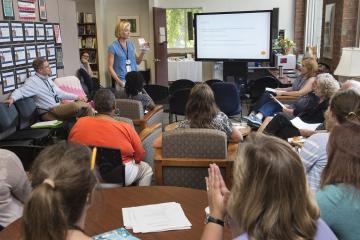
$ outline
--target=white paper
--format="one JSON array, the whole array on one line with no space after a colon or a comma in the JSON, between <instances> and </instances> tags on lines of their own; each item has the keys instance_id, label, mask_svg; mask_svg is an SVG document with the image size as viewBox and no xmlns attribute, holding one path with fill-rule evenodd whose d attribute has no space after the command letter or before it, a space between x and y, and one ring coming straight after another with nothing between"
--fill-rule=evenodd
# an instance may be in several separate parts
<instances>
[{"instance_id":1,"label":"white paper","mask_svg":"<svg viewBox=\"0 0 360 240\"><path fill-rule=\"evenodd\" d=\"M7 67L12 66L14 65L13 61L12 52L10 47L5 47L7 48L1 48L0 51L0 57L1 67Z\"/></svg>"},{"instance_id":2,"label":"white paper","mask_svg":"<svg viewBox=\"0 0 360 240\"><path fill-rule=\"evenodd\" d=\"M296 128L301 129L305 129L315 131L316 129L321 123L310 124L308 123L303 122L299 117L297 117L293 119L292 118L291 122Z\"/></svg>"},{"instance_id":3,"label":"white paper","mask_svg":"<svg viewBox=\"0 0 360 240\"><path fill-rule=\"evenodd\" d=\"M122 208L124 226L127 228L132 228L134 233L143 232L141 233L167 231L172 230L187 229L191 228L191 224L185 215L182 209L180 204L173 202L166 203L156 204L136 207L126 208Z\"/></svg>"},{"instance_id":4,"label":"white paper","mask_svg":"<svg viewBox=\"0 0 360 240\"><path fill-rule=\"evenodd\" d=\"M15 65L19 65L26 64L26 54L25 47L23 46L19 47L14 47L14 57Z\"/></svg>"},{"instance_id":5,"label":"white paper","mask_svg":"<svg viewBox=\"0 0 360 240\"><path fill-rule=\"evenodd\" d=\"M4 92L8 92L15 89L15 81L14 72L3 72L2 75L3 86Z\"/></svg>"},{"instance_id":6,"label":"white paper","mask_svg":"<svg viewBox=\"0 0 360 240\"><path fill-rule=\"evenodd\" d=\"M12 40L15 41L24 41L24 36L23 32L22 23L16 23L12 22L11 24L12 32Z\"/></svg>"},{"instance_id":7,"label":"white paper","mask_svg":"<svg viewBox=\"0 0 360 240\"><path fill-rule=\"evenodd\" d=\"M6 23L2 22L4 23L0 23L0 43L5 42L10 42L11 38L10 40L10 32L9 23Z\"/></svg>"},{"instance_id":8,"label":"white paper","mask_svg":"<svg viewBox=\"0 0 360 240\"><path fill-rule=\"evenodd\" d=\"M50 120L52 121L48 121L38 122L30 126L33 128L36 128L50 126L55 126L62 123L62 121L56 120Z\"/></svg>"},{"instance_id":9,"label":"white paper","mask_svg":"<svg viewBox=\"0 0 360 240\"><path fill-rule=\"evenodd\" d=\"M37 45L37 56L40 57L46 58L46 50L45 45Z\"/></svg>"},{"instance_id":10,"label":"white paper","mask_svg":"<svg viewBox=\"0 0 360 240\"><path fill-rule=\"evenodd\" d=\"M43 24L35 24L36 28L36 40L45 40L45 29Z\"/></svg>"},{"instance_id":11,"label":"white paper","mask_svg":"<svg viewBox=\"0 0 360 240\"><path fill-rule=\"evenodd\" d=\"M19 87L24 83L26 78L27 78L27 73L26 69L17 69L16 72L16 79L17 87Z\"/></svg>"},{"instance_id":12,"label":"white paper","mask_svg":"<svg viewBox=\"0 0 360 240\"><path fill-rule=\"evenodd\" d=\"M34 29L34 24L32 23L24 23L24 29L25 41L34 41L35 32Z\"/></svg>"},{"instance_id":13,"label":"white paper","mask_svg":"<svg viewBox=\"0 0 360 240\"><path fill-rule=\"evenodd\" d=\"M31 65L32 61L36 58L36 47L34 46L26 46L27 61L29 65L30 63Z\"/></svg>"}]
</instances>

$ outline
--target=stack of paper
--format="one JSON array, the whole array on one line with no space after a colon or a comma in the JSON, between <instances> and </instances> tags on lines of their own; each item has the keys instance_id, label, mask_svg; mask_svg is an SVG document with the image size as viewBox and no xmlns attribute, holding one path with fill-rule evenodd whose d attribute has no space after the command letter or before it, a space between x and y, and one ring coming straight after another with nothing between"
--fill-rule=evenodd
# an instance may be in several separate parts
<instances>
[{"instance_id":1,"label":"stack of paper","mask_svg":"<svg viewBox=\"0 0 360 240\"><path fill-rule=\"evenodd\" d=\"M166 203L156 204L136 207L124 208L122 210L123 217L123 221L125 228L132 229L134 233L140 233L157 232L173 230L190 229L192 225L191 224L185 215L179 203L171 202Z\"/></svg>"},{"instance_id":2,"label":"stack of paper","mask_svg":"<svg viewBox=\"0 0 360 240\"><path fill-rule=\"evenodd\" d=\"M316 129L321 123L317 123L311 124L303 122L299 117L297 117L293 119L292 118L291 122L293 125L294 126L299 129L306 129L315 131Z\"/></svg>"}]
</instances>

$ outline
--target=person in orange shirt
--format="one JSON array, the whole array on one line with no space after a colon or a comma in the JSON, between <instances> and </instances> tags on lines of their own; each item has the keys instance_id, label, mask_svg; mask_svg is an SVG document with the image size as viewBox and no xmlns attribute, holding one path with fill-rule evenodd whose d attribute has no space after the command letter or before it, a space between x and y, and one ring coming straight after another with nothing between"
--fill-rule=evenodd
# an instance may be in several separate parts
<instances>
[{"instance_id":1,"label":"person in orange shirt","mask_svg":"<svg viewBox=\"0 0 360 240\"><path fill-rule=\"evenodd\" d=\"M149 186L152 178L153 172L148 163L141 161L144 157L145 153L142 143L137 133L133 127L126 123L118 121L113 118L115 107L115 96L109 89L99 89L94 97L95 109L98 113L93 117L85 117L78 120L70 132L68 140L74 142L89 145L104 147L116 148L121 150L122 160L125 165L125 185L129 185L137 182L139 186Z\"/></svg>"}]
</instances>

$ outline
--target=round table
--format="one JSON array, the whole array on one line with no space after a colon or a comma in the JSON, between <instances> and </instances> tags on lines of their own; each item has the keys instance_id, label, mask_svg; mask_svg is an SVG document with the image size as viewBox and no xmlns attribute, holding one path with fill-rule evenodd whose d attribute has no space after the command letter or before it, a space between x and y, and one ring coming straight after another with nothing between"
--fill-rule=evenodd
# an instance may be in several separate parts
<instances>
[{"instance_id":1,"label":"round table","mask_svg":"<svg viewBox=\"0 0 360 240\"><path fill-rule=\"evenodd\" d=\"M204 222L205 214L204 209L208 204L206 191L194 189L178 187L160 186L152 186L150 187L125 187L97 190L92 198L92 204L87 213L85 232L90 236L94 236L123 226L122 213L122 208L129 207L167 202L176 202L180 203L187 217L192 225L191 229L161 232L154 233L134 234L137 237L144 240L169 240L200 239L204 226ZM17 220L2 231L0 233L0 240L15 240L20 239L21 220ZM224 239L231 239L231 235L230 231L226 226L224 234Z\"/></svg>"}]
</instances>

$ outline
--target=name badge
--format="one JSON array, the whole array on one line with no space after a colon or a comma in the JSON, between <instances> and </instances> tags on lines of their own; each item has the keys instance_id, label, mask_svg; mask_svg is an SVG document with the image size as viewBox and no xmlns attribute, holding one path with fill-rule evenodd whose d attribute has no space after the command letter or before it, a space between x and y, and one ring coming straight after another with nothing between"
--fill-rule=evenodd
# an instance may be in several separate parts
<instances>
[{"instance_id":1,"label":"name badge","mask_svg":"<svg viewBox=\"0 0 360 240\"><path fill-rule=\"evenodd\" d=\"M126 70L127 72L131 72L132 71L131 66L132 65L126 65Z\"/></svg>"},{"instance_id":2,"label":"name badge","mask_svg":"<svg viewBox=\"0 0 360 240\"><path fill-rule=\"evenodd\" d=\"M126 60L126 65L130 65L131 64L131 60L129 59Z\"/></svg>"}]
</instances>

